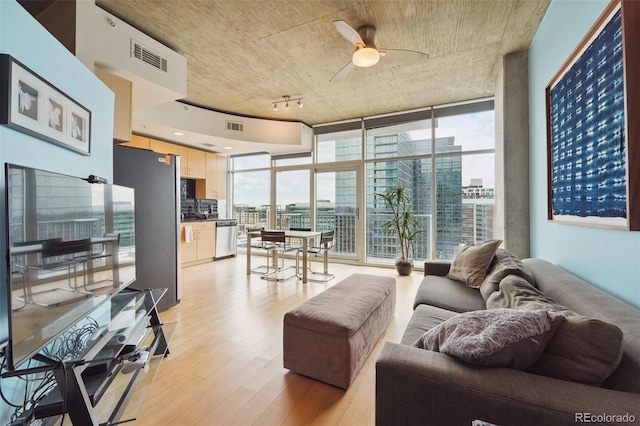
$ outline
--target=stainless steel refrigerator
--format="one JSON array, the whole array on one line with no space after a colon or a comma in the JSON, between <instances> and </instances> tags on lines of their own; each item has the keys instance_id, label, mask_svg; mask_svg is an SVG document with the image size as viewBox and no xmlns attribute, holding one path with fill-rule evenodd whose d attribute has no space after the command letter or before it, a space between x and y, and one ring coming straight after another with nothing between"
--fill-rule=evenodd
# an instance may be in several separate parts
<instances>
[{"instance_id":1,"label":"stainless steel refrigerator","mask_svg":"<svg viewBox=\"0 0 640 426\"><path fill-rule=\"evenodd\" d=\"M160 311L180 303L181 293L180 246L180 221L179 217L180 203L180 157L172 154L167 155L136 148L114 145L114 183L135 188L135 233L136 255L136 280L130 287L139 289L160 288L167 288L167 291L158 304Z\"/></svg>"}]
</instances>

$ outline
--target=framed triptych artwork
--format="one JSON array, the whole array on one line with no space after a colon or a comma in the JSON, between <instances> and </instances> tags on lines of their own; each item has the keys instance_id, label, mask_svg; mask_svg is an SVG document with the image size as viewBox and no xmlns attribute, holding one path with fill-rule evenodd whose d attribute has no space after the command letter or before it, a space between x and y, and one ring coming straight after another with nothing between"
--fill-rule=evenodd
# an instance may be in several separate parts
<instances>
[{"instance_id":1,"label":"framed triptych artwork","mask_svg":"<svg viewBox=\"0 0 640 426\"><path fill-rule=\"evenodd\" d=\"M640 34L640 2L629 0L613 0L546 87L548 174L548 219L555 222L604 227L628 230L640 230L640 104L640 55L636 47Z\"/></svg>"},{"instance_id":2,"label":"framed triptych artwork","mask_svg":"<svg viewBox=\"0 0 640 426\"><path fill-rule=\"evenodd\" d=\"M75 151L85 155L90 155L91 112L12 57L3 53L0 57L0 123Z\"/></svg>"}]
</instances>

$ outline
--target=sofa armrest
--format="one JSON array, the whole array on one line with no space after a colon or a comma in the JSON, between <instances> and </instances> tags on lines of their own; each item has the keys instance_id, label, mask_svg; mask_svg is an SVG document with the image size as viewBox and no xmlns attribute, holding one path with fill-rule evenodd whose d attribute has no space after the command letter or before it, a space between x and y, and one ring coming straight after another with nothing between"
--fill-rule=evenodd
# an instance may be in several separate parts
<instances>
[{"instance_id":1,"label":"sofa armrest","mask_svg":"<svg viewBox=\"0 0 640 426\"><path fill-rule=\"evenodd\" d=\"M626 415L640 419L640 395L583 385L505 368L475 367L444 354L393 343L386 343L376 363L376 425L410 425L421 424L454 425L471 425L472 421L478 419L498 425L574 425L580 422L577 416L598 415Z\"/></svg>"},{"instance_id":2,"label":"sofa armrest","mask_svg":"<svg viewBox=\"0 0 640 426\"><path fill-rule=\"evenodd\" d=\"M426 261L424 265L424 276L429 275L445 276L448 274L452 262L447 260L433 260L431 261Z\"/></svg>"}]
</instances>

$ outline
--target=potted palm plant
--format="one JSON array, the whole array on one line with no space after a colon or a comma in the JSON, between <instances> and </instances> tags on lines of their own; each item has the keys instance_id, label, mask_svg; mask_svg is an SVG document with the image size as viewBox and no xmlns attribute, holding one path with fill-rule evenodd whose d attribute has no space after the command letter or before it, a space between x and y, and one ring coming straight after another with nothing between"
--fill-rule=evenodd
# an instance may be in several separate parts
<instances>
[{"instance_id":1,"label":"potted palm plant","mask_svg":"<svg viewBox=\"0 0 640 426\"><path fill-rule=\"evenodd\" d=\"M413 262L411 258L414 243L421 232L422 224L417 217L409 205L410 201L407 189L400 185L389 188L385 193L376 193L376 195L382 198L387 208L391 209L391 218L382 224L382 230L386 233L396 233L397 241L399 248L399 256L395 263L398 274L403 276L411 274L413 267Z\"/></svg>"}]
</instances>

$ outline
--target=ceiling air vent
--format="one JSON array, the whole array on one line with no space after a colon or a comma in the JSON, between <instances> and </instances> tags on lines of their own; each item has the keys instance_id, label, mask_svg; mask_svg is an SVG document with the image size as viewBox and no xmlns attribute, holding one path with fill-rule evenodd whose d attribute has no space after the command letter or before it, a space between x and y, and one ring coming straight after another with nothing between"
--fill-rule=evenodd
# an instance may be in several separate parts
<instances>
[{"instance_id":1,"label":"ceiling air vent","mask_svg":"<svg viewBox=\"0 0 640 426\"><path fill-rule=\"evenodd\" d=\"M243 123L227 121L226 124L226 129L232 131L237 131L242 132L243 130Z\"/></svg>"},{"instance_id":2,"label":"ceiling air vent","mask_svg":"<svg viewBox=\"0 0 640 426\"><path fill-rule=\"evenodd\" d=\"M147 48L142 45L134 40L132 40L132 49L131 54L132 58L134 58L154 67L162 71L167 72L167 59Z\"/></svg>"}]
</instances>

